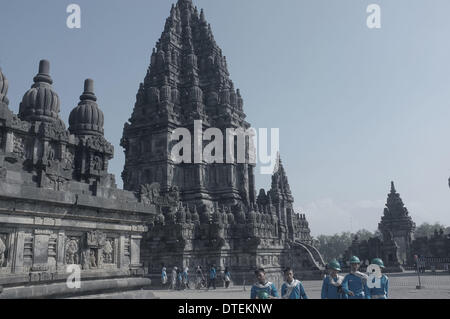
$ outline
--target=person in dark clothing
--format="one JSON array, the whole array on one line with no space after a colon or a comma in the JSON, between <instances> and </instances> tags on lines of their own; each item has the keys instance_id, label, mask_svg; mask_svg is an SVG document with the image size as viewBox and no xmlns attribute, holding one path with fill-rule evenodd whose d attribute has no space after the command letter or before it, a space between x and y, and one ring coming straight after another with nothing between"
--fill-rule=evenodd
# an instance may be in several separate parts
<instances>
[{"instance_id":1,"label":"person in dark clothing","mask_svg":"<svg viewBox=\"0 0 450 319\"><path fill-rule=\"evenodd\" d=\"M216 279L217 275L215 267L215 265L211 265L209 273L209 278L208 289L212 286L215 290L216 288Z\"/></svg>"}]
</instances>

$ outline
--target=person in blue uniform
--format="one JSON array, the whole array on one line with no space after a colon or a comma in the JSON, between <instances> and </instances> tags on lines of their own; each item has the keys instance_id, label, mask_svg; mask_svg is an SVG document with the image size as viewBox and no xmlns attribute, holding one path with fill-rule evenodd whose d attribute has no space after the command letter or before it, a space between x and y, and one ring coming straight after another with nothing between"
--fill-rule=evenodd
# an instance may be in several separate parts
<instances>
[{"instance_id":1,"label":"person in blue uniform","mask_svg":"<svg viewBox=\"0 0 450 319\"><path fill-rule=\"evenodd\" d=\"M161 276L162 286L165 287L168 281L167 271L166 267L163 266Z\"/></svg>"},{"instance_id":2,"label":"person in blue uniform","mask_svg":"<svg viewBox=\"0 0 450 319\"><path fill-rule=\"evenodd\" d=\"M342 283L342 288L344 292L348 295L348 299L370 299L370 292L367 283L368 276L365 274L358 271L361 262L357 256L353 256L350 260L350 273L346 275Z\"/></svg>"},{"instance_id":3,"label":"person in blue uniform","mask_svg":"<svg viewBox=\"0 0 450 319\"><path fill-rule=\"evenodd\" d=\"M217 274L216 270L215 265L211 265L210 269L209 274L208 291L211 286L216 290L216 282Z\"/></svg>"},{"instance_id":4,"label":"person in blue uniform","mask_svg":"<svg viewBox=\"0 0 450 319\"><path fill-rule=\"evenodd\" d=\"M303 286L301 282L298 280L294 279L294 274L292 269L287 267L284 271L285 278L285 282L282 286L281 290L281 294L283 299L308 299Z\"/></svg>"},{"instance_id":5,"label":"person in blue uniform","mask_svg":"<svg viewBox=\"0 0 450 319\"><path fill-rule=\"evenodd\" d=\"M338 274L341 270L339 262L337 260L333 260L328 264L329 274L324 278L323 282L321 294L321 299L347 299L347 295L345 293L342 288L342 284L344 277Z\"/></svg>"},{"instance_id":6,"label":"person in blue uniform","mask_svg":"<svg viewBox=\"0 0 450 319\"><path fill-rule=\"evenodd\" d=\"M231 281L231 274L228 267L226 267L224 271L224 275L225 287L227 289L229 288Z\"/></svg>"},{"instance_id":7,"label":"person in blue uniform","mask_svg":"<svg viewBox=\"0 0 450 319\"><path fill-rule=\"evenodd\" d=\"M254 284L251 289L251 293L250 298L253 299L275 299L279 298L279 296L277 290L275 286L272 282L266 280L265 273L265 269L261 268L255 271L255 275L258 282Z\"/></svg>"},{"instance_id":8,"label":"person in blue uniform","mask_svg":"<svg viewBox=\"0 0 450 319\"><path fill-rule=\"evenodd\" d=\"M172 270L171 281L170 288L168 289L174 290L176 289L177 281L178 268L175 266Z\"/></svg>"},{"instance_id":9,"label":"person in blue uniform","mask_svg":"<svg viewBox=\"0 0 450 319\"><path fill-rule=\"evenodd\" d=\"M385 275L383 273L380 279L380 288L370 288L370 293L371 299L388 299L389 281L388 277ZM376 258L372 260L371 264L378 265L382 271L385 267L383 262L381 258Z\"/></svg>"},{"instance_id":10,"label":"person in blue uniform","mask_svg":"<svg viewBox=\"0 0 450 319\"><path fill-rule=\"evenodd\" d=\"M189 289L190 289L189 282L189 268L187 267L185 267L183 272L182 275L183 287Z\"/></svg>"}]
</instances>

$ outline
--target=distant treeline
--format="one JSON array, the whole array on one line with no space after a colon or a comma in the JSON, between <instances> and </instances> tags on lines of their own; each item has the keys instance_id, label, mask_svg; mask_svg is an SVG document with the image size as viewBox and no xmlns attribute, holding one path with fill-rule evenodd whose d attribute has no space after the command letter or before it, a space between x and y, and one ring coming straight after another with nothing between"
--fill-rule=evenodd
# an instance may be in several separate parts
<instances>
[{"instance_id":1,"label":"distant treeline","mask_svg":"<svg viewBox=\"0 0 450 319\"><path fill-rule=\"evenodd\" d=\"M358 236L360 241L366 240L372 237L381 237L381 234L378 230L373 232L363 229L355 233L347 232L343 232L339 234L329 235L321 235L314 239L316 248L320 251L325 261L327 262L335 258L340 259L348 248L349 248L356 234ZM424 223L417 227L414 234L415 238L424 237L430 237L434 235L435 231L439 232L442 228L445 234L450 234L450 227L447 227L439 223L432 224Z\"/></svg>"}]
</instances>

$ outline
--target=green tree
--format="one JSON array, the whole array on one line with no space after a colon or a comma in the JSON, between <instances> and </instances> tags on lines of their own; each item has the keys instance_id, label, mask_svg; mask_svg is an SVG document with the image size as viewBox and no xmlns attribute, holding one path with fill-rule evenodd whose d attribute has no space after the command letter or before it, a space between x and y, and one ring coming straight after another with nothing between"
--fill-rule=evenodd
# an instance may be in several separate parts
<instances>
[{"instance_id":1,"label":"green tree","mask_svg":"<svg viewBox=\"0 0 450 319\"><path fill-rule=\"evenodd\" d=\"M365 229L361 229L363 230L359 230L353 237L356 235L358 236L360 241L367 240L373 237L375 237L375 234Z\"/></svg>"},{"instance_id":2,"label":"green tree","mask_svg":"<svg viewBox=\"0 0 450 319\"><path fill-rule=\"evenodd\" d=\"M424 223L419 226L416 229L414 234L415 238L424 237L432 237L434 234L435 230L440 231L441 229L446 230L445 226L439 223L432 224L426 223Z\"/></svg>"},{"instance_id":3,"label":"green tree","mask_svg":"<svg viewBox=\"0 0 450 319\"><path fill-rule=\"evenodd\" d=\"M350 247L356 234L360 241L367 240L370 238L380 236L380 233L378 232L373 233L367 230L363 229L355 233L345 232L339 234L329 235L322 235L318 236L315 240L315 245L324 258L325 262L328 262L335 258L337 259L344 255L345 251Z\"/></svg>"},{"instance_id":4,"label":"green tree","mask_svg":"<svg viewBox=\"0 0 450 319\"><path fill-rule=\"evenodd\" d=\"M352 240L352 234L349 232L344 232L340 234L328 235L321 235L317 237L316 242L316 247L322 255L325 261L328 262L335 258L339 258L351 244Z\"/></svg>"}]
</instances>

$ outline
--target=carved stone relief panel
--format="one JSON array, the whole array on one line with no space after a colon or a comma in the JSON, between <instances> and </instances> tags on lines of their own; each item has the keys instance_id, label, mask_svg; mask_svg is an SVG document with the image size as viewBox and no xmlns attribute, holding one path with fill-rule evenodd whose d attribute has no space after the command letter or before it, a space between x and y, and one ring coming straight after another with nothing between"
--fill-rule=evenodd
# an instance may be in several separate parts
<instances>
[{"instance_id":1,"label":"carved stone relief panel","mask_svg":"<svg viewBox=\"0 0 450 319\"><path fill-rule=\"evenodd\" d=\"M57 248L57 234L54 234L50 236L48 246L48 260L49 268L53 270L54 269L56 268Z\"/></svg>"},{"instance_id":2,"label":"carved stone relief panel","mask_svg":"<svg viewBox=\"0 0 450 319\"><path fill-rule=\"evenodd\" d=\"M89 263L89 268L92 269L99 268L99 263L100 265L98 258L98 249L92 248L89 251L89 257L88 255Z\"/></svg>"},{"instance_id":3,"label":"carved stone relief panel","mask_svg":"<svg viewBox=\"0 0 450 319\"><path fill-rule=\"evenodd\" d=\"M130 264L131 260L130 243L130 239L129 237L125 237L124 244L124 260L125 264Z\"/></svg>"},{"instance_id":4,"label":"carved stone relief panel","mask_svg":"<svg viewBox=\"0 0 450 319\"><path fill-rule=\"evenodd\" d=\"M92 173L96 174L100 174L101 171L103 171L103 157L97 154L95 155L93 155L90 162L90 168Z\"/></svg>"},{"instance_id":5,"label":"carved stone relief panel","mask_svg":"<svg viewBox=\"0 0 450 319\"><path fill-rule=\"evenodd\" d=\"M8 234L1 234L0 232L0 268L3 268L7 266L8 250Z\"/></svg>"},{"instance_id":6,"label":"carved stone relief panel","mask_svg":"<svg viewBox=\"0 0 450 319\"><path fill-rule=\"evenodd\" d=\"M34 234L33 253L33 260L32 271L46 271L49 269L48 258L48 249L50 237L53 233L49 230L38 229L34 229L33 236Z\"/></svg>"},{"instance_id":7,"label":"carved stone relief panel","mask_svg":"<svg viewBox=\"0 0 450 319\"><path fill-rule=\"evenodd\" d=\"M106 238L105 244L103 247L102 251L103 255L103 263L106 264L114 264L115 262L115 242L113 238L108 238L107 240Z\"/></svg>"},{"instance_id":8,"label":"carved stone relief panel","mask_svg":"<svg viewBox=\"0 0 450 319\"><path fill-rule=\"evenodd\" d=\"M21 136L15 135L13 137L13 152L16 156L20 158L24 158L25 156L25 149L24 140Z\"/></svg>"},{"instance_id":9,"label":"carved stone relief panel","mask_svg":"<svg viewBox=\"0 0 450 319\"><path fill-rule=\"evenodd\" d=\"M100 231L95 230L95 231L88 232L86 235L86 243L89 248L100 248L104 246L106 241L106 235Z\"/></svg>"},{"instance_id":10,"label":"carved stone relief panel","mask_svg":"<svg viewBox=\"0 0 450 319\"><path fill-rule=\"evenodd\" d=\"M64 260L66 265L74 264L78 265L81 264L81 241L79 237L68 237L66 238L65 247L65 258Z\"/></svg>"},{"instance_id":11,"label":"carved stone relief panel","mask_svg":"<svg viewBox=\"0 0 450 319\"><path fill-rule=\"evenodd\" d=\"M69 148L67 148L63 154L62 159L62 166L64 170L71 170L75 168L75 162L74 158L75 158L73 150Z\"/></svg>"},{"instance_id":12,"label":"carved stone relief panel","mask_svg":"<svg viewBox=\"0 0 450 319\"><path fill-rule=\"evenodd\" d=\"M33 260L33 245L34 239L32 235L30 234L26 234L24 240L23 262L24 267L27 268L32 266Z\"/></svg>"}]
</instances>

